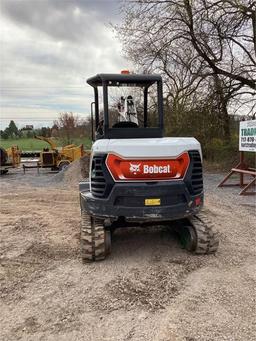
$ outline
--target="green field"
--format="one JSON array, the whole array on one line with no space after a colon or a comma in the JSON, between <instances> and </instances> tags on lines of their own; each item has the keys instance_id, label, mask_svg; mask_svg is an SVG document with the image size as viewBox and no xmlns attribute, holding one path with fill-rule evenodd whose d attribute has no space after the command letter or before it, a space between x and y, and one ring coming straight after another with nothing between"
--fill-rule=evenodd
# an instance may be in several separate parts
<instances>
[{"instance_id":1,"label":"green field","mask_svg":"<svg viewBox=\"0 0 256 341\"><path fill-rule=\"evenodd\" d=\"M0 139L0 147L7 148L11 147L13 145L17 145L21 150L26 151L31 151L40 150L48 146L49 148L49 144L43 141L38 140L34 138L21 138L17 139L11 139L3 140L5 139ZM76 144L78 145L83 144L85 149L86 149L90 148L91 144L91 140L86 137L84 138L72 138L72 143ZM66 144L63 140L59 139L53 139L59 148L60 147Z\"/></svg>"}]
</instances>

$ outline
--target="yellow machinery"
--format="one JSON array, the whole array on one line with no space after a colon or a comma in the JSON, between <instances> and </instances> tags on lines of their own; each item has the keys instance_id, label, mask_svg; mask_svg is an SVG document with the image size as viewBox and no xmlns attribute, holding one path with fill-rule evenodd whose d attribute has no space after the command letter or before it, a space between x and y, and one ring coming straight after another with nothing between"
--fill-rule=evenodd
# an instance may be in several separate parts
<instances>
[{"instance_id":1,"label":"yellow machinery","mask_svg":"<svg viewBox=\"0 0 256 341\"><path fill-rule=\"evenodd\" d=\"M0 175L5 174L7 173L9 168L16 168L20 165L21 155L21 151L18 146L14 145L9 148L5 149L1 147L0 148Z\"/></svg>"},{"instance_id":2,"label":"yellow machinery","mask_svg":"<svg viewBox=\"0 0 256 341\"><path fill-rule=\"evenodd\" d=\"M50 168L53 170L62 170L68 166L72 162L82 157L85 153L83 147L83 145L77 146L75 144L71 144L63 147L58 151L57 146L52 139L41 136L35 136L35 138L47 142L50 146L50 148L44 148L40 153L40 159L37 166L45 168Z\"/></svg>"}]
</instances>

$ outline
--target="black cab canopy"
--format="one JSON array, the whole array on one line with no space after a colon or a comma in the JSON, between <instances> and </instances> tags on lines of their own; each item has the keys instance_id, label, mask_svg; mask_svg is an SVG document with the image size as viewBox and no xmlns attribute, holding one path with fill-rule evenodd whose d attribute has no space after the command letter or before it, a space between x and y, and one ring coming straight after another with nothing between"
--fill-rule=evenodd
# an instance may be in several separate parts
<instances>
[{"instance_id":1,"label":"black cab canopy","mask_svg":"<svg viewBox=\"0 0 256 341\"><path fill-rule=\"evenodd\" d=\"M103 74L98 74L92 77L87 80L87 83L93 87L102 86L104 82L111 82L111 86L120 86L120 83L133 84L137 84L137 86L149 86L156 82L161 81L161 77L160 75L138 74L109 74L101 73Z\"/></svg>"},{"instance_id":2,"label":"black cab canopy","mask_svg":"<svg viewBox=\"0 0 256 341\"><path fill-rule=\"evenodd\" d=\"M87 79L87 83L94 88L94 93L95 99L93 103L95 107L95 124L96 138L148 138L163 137L163 108L162 85L162 79L160 75L150 74L111 74L101 73ZM143 100L143 118L139 125L135 125L128 122L122 122L118 124L110 125L110 114L108 90L113 87L137 87L141 88ZM156 119L157 123L154 127L150 126L148 116L149 112L148 103L148 91L149 87L156 84L157 88L155 92L157 107ZM103 122L99 116L99 96L98 87L102 87L103 91ZM93 124L93 113L91 113ZM93 130L92 128L92 135L94 136Z\"/></svg>"}]
</instances>

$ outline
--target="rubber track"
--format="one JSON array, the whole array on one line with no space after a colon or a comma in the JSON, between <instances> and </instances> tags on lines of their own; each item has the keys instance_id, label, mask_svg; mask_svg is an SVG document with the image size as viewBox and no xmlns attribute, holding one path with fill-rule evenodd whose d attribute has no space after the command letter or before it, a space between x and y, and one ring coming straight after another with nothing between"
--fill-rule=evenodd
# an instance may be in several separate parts
<instances>
[{"instance_id":1,"label":"rubber track","mask_svg":"<svg viewBox=\"0 0 256 341\"><path fill-rule=\"evenodd\" d=\"M219 244L218 234L215 230L213 225L209 219L208 219L207 215L203 213L199 213L191 218L190 221L193 226L195 229L197 236L197 242L196 249L193 251L197 254L211 254L216 252L218 248Z\"/></svg>"},{"instance_id":2,"label":"rubber track","mask_svg":"<svg viewBox=\"0 0 256 341\"><path fill-rule=\"evenodd\" d=\"M83 211L81 215L82 220L81 225L81 253L82 259L86 262L90 262L105 259L105 234L104 227L101 221L92 217L88 216L86 212Z\"/></svg>"}]
</instances>

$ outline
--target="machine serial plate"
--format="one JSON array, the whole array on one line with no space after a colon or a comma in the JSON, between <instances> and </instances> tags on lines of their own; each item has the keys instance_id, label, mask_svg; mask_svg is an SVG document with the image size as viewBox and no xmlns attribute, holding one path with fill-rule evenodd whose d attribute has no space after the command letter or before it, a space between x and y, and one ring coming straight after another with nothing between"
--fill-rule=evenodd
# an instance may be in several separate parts
<instances>
[{"instance_id":1,"label":"machine serial plate","mask_svg":"<svg viewBox=\"0 0 256 341\"><path fill-rule=\"evenodd\" d=\"M157 206L161 205L161 199L159 198L154 198L152 199L145 199L145 206Z\"/></svg>"}]
</instances>

